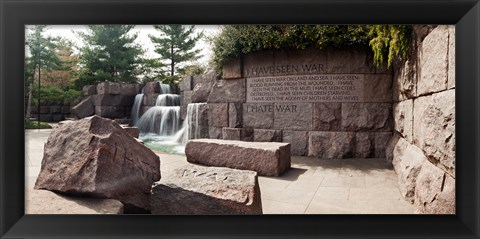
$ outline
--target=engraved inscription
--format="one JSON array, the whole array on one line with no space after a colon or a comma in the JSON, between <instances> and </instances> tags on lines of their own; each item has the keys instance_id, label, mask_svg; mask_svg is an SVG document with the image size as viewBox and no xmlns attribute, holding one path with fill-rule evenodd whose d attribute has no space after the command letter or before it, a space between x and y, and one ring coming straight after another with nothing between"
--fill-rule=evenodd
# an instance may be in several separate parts
<instances>
[{"instance_id":1,"label":"engraved inscription","mask_svg":"<svg viewBox=\"0 0 480 239\"><path fill-rule=\"evenodd\" d=\"M247 97L246 102L364 102L364 76L360 74L320 74L318 75L284 76L265 77L247 78ZM276 109L272 107L266 107L265 112L270 112ZM294 108L281 110L280 111L290 110L295 113Z\"/></svg>"}]
</instances>

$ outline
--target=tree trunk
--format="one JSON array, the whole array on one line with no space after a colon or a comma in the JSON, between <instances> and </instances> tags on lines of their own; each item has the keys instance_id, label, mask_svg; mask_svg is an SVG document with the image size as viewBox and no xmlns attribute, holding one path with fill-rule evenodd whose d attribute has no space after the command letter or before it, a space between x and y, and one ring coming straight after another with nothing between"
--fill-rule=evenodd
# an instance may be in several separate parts
<instances>
[{"instance_id":1,"label":"tree trunk","mask_svg":"<svg viewBox=\"0 0 480 239\"><path fill-rule=\"evenodd\" d=\"M33 85L34 79L32 79L29 85L29 89L27 105L27 110L25 115L25 119L29 120L31 115L31 104L33 92ZM36 67L34 67L34 71L33 72L36 72ZM32 77L34 78L35 73L34 73ZM36 113L39 114L39 112Z\"/></svg>"},{"instance_id":2,"label":"tree trunk","mask_svg":"<svg viewBox=\"0 0 480 239\"><path fill-rule=\"evenodd\" d=\"M173 53L174 54L173 50L174 46L173 48L173 44L172 42L171 49L171 76L173 80L174 72L174 57Z\"/></svg>"}]
</instances>

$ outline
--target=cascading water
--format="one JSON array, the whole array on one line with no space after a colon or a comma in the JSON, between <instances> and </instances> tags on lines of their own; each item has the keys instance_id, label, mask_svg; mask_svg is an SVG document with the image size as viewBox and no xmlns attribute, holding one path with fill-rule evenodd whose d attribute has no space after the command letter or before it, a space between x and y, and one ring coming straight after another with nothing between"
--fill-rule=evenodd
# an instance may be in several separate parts
<instances>
[{"instance_id":1,"label":"cascading water","mask_svg":"<svg viewBox=\"0 0 480 239\"><path fill-rule=\"evenodd\" d=\"M206 103L191 103L187 105L187 112L186 117L180 130L174 137L174 140L181 145L185 145L189 139L196 139L201 138L201 131L202 127L199 123L201 117L200 108L206 105Z\"/></svg>"},{"instance_id":2,"label":"cascading water","mask_svg":"<svg viewBox=\"0 0 480 239\"><path fill-rule=\"evenodd\" d=\"M142 92L141 94L137 94L135 97L134 103L132 109L131 115L132 121L132 125L135 125L137 122L139 118L141 106L143 99L144 95Z\"/></svg>"}]
</instances>

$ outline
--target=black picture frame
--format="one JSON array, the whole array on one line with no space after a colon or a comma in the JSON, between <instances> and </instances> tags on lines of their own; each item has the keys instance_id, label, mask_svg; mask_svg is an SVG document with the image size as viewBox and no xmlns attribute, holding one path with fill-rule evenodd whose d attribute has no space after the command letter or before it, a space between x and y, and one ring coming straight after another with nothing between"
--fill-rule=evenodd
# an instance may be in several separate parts
<instances>
[{"instance_id":1,"label":"black picture frame","mask_svg":"<svg viewBox=\"0 0 480 239\"><path fill-rule=\"evenodd\" d=\"M480 5L478 0L395 1L377 0L359 1L351 0L333 1L281 0L233 0L229 1L213 0L165 0L161 1L83 0L60 1L56 0L0 0L0 98L0 238L257 238L479 238L479 194L479 146L480 114L479 107L480 77ZM154 24L225 24L284 23L301 24L305 23L328 24L456 24L456 135L456 211L456 215L307 215L217 216L91 215L84 216L75 215L24 215L24 150L25 146L23 92L24 26L31 24Z\"/></svg>"}]
</instances>

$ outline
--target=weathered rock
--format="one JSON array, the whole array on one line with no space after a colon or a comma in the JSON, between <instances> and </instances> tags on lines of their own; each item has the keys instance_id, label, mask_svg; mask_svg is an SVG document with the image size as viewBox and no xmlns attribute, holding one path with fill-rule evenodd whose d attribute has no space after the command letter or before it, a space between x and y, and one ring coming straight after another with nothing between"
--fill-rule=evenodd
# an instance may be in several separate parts
<instances>
[{"instance_id":1,"label":"weathered rock","mask_svg":"<svg viewBox=\"0 0 480 239\"><path fill-rule=\"evenodd\" d=\"M135 138L139 138L140 131L138 127L127 127L122 126L123 129L130 135Z\"/></svg>"},{"instance_id":2,"label":"weathered rock","mask_svg":"<svg viewBox=\"0 0 480 239\"><path fill-rule=\"evenodd\" d=\"M116 95L102 94L92 95L92 101L95 106L120 106L133 105L135 97L134 95L122 95L118 94Z\"/></svg>"},{"instance_id":3,"label":"weathered rock","mask_svg":"<svg viewBox=\"0 0 480 239\"><path fill-rule=\"evenodd\" d=\"M193 78L192 76L188 76L184 78L183 78L179 85L180 89L180 91L189 91L193 90L192 80Z\"/></svg>"},{"instance_id":4,"label":"weathered rock","mask_svg":"<svg viewBox=\"0 0 480 239\"><path fill-rule=\"evenodd\" d=\"M51 106L50 109L50 113L55 114L61 113L61 106Z\"/></svg>"},{"instance_id":5,"label":"weathered rock","mask_svg":"<svg viewBox=\"0 0 480 239\"><path fill-rule=\"evenodd\" d=\"M103 83L99 83L96 88L97 88L97 94L120 94L120 88L121 88L119 83L107 82L101 82Z\"/></svg>"},{"instance_id":6,"label":"weathered rock","mask_svg":"<svg viewBox=\"0 0 480 239\"><path fill-rule=\"evenodd\" d=\"M53 114L51 115L52 119L53 122L57 122L61 121L65 119L64 115L60 114Z\"/></svg>"},{"instance_id":7,"label":"weathered rock","mask_svg":"<svg viewBox=\"0 0 480 239\"><path fill-rule=\"evenodd\" d=\"M327 48L327 56L328 62L327 73L333 74L338 73L358 74L361 73L375 73L376 69L373 64L373 55L369 53L370 50L366 47L346 47L341 49L335 48Z\"/></svg>"},{"instance_id":8,"label":"weathered rock","mask_svg":"<svg viewBox=\"0 0 480 239\"><path fill-rule=\"evenodd\" d=\"M407 101L402 101L393 105L394 123L394 129L399 133L408 141L413 144L413 100L405 100Z\"/></svg>"},{"instance_id":9,"label":"weathered rock","mask_svg":"<svg viewBox=\"0 0 480 239\"><path fill-rule=\"evenodd\" d=\"M141 106L140 114L139 117L140 117L146 112L154 106Z\"/></svg>"},{"instance_id":10,"label":"weathered rock","mask_svg":"<svg viewBox=\"0 0 480 239\"><path fill-rule=\"evenodd\" d=\"M212 103L208 104L208 106L210 119L209 117L209 124L216 127L228 127L229 123L229 119L228 118L229 114L228 107L228 103Z\"/></svg>"},{"instance_id":11,"label":"weathered rock","mask_svg":"<svg viewBox=\"0 0 480 239\"><path fill-rule=\"evenodd\" d=\"M352 131L364 131L368 130L377 131L388 131L392 130L393 121L391 115L391 111L392 105L388 103L342 103L342 121L341 125L343 130Z\"/></svg>"},{"instance_id":12,"label":"weathered rock","mask_svg":"<svg viewBox=\"0 0 480 239\"><path fill-rule=\"evenodd\" d=\"M273 127L274 107L273 103L247 103L243 105L243 126L245 127L258 128L269 129Z\"/></svg>"},{"instance_id":13,"label":"weathered rock","mask_svg":"<svg viewBox=\"0 0 480 239\"><path fill-rule=\"evenodd\" d=\"M243 112L242 103L229 103L228 111L229 127L233 128L242 127L242 123L243 117L242 118Z\"/></svg>"},{"instance_id":14,"label":"weathered rock","mask_svg":"<svg viewBox=\"0 0 480 239\"><path fill-rule=\"evenodd\" d=\"M341 103L314 103L313 107L313 130L322 131L333 131L340 130L341 122Z\"/></svg>"},{"instance_id":15,"label":"weathered rock","mask_svg":"<svg viewBox=\"0 0 480 239\"><path fill-rule=\"evenodd\" d=\"M308 131L302 131L284 130L282 134L283 142L286 142L291 144L291 151L292 155L303 156L308 154Z\"/></svg>"},{"instance_id":16,"label":"weathered rock","mask_svg":"<svg viewBox=\"0 0 480 239\"><path fill-rule=\"evenodd\" d=\"M125 95L134 96L139 93L140 93L140 86L137 84L121 84L120 87L120 94Z\"/></svg>"},{"instance_id":17,"label":"weathered rock","mask_svg":"<svg viewBox=\"0 0 480 239\"><path fill-rule=\"evenodd\" d=\"M191 99L192 91L182 91L180 94L180 99L181 103L180 110L181 120L183 120L186 118L187 108L188 104L192 103Z\"/></svg>"},{"instance_id":18,"label":"weathered rock","mask_svg":"<svg viewBox=\"0 0 480 239\"><path fill-rule=\"evenodd\" d=\"M455 177L455 127L455 90L453 89L431 95L417 98L414 102L414 125L413 129L415 146L416 145L421 149L430 161L453 177Z\"/></svg>"},{"instance_id":19,"label":"weathered rock","mask_svg":"<svg viewBox=\"0 0 480 239\"><path fill-rule=\"evenodd\" d=\"M393 134L392 132L372 132L372 133L374 136L374 157L377 158L385 158L386 156L386 147L387 147L386 143L392 138Z\"/></svg>"},{"instance_id":20,"label":"weathered rock","mask_svg":"<svg viewBox=\"0 0 480 239\"><path fill-rule=\"evenodd\" d=\"M54 129L50 135L45 146L41 169L35 185L35 189L44 189L61 192L71 195L81 195L115 199L121 201L125 206L125 211L131 211L135 209L149 210L151 185L160 179L160 164L159 157L150 150L138 142L115 122L111 120L95 116L61 125Z\"/></svg>"},{"instance_id":21,"label":"weathered rock","mask_svg":"<svg viewBox=\"0 0 480 239\"><path fill-rule=\"evenodd\" d=\"M30 214L123 214L124 208L122 202L112 199L106 199L82 197L75 197L58 194L47 190L26 190L25 214Z\"/></svg>"},{"instance_id":22,"label":"weathered rock","mask_svg":"<svg viewBox=\"0 0 480 239\"><path fill-rule=\"evenodd\" d=\"M95 85L87 85L82 88L82 92L84 96L88 96L97 94L97 86Z\"/></svg>"},{"instance_id":23,"label":"weathered rock","mask_svg":"<svg viewBox=\"0 0 480 239\"><path fill-rule=\"evenodd\" d=\"M266 76L270 76L274 75L274 55L273 51L256 51L258 52L253 52L245 55L243 59L243 77L253 77Z\"/></svg>"},{"instance_id":24,"label":"weathered rock","mask_svg":"<svg viewBox=\"0 0 480 239\"><path fill-rule=\"evenodd\" d=\"M431 33L426 36L422 44L420 60L419 64L421 71L420 77L418 77L417 88L417 94L422 95L441 91L447 89L448 58L448 26L437 26Z\"/></svg>"},{"instance_id":25,"label":"weathered rock","mask_svg":"<svg viewBox=\"0 0 480 239\"><path fill-rule=\"evenodd\" d=\"M410 99L417 95L416 87L417 77L417 68L416 63L417 55L415 54L408 59L400 66L394 72L394 78L392 90L393 92L393 101L397 102L403 100Z\"/></svg>"},{"instance_id":26,"label":"weathered rock","mask_svg":"<svg viewBox=\"0 0 480 239\"><path fill-rule=\"evenodd\" d=\"M274 103L274 128L277 129L307 130L312 130L312 103Z\"/></svg>"},{"instance_id":27,"label":"weathered rock","mask_svg":"<svg viewBox=\"0 0 480 239\"><path fill-rule=\"evenodd\" d=\"M425 160L416 181L415 194L415 202L414 204L416 213L429 214L455 214L455 179L451 177L440 169L431 164L429 161Z\"/></svg>"},{"instance_id":28,"label":"weathered rock","mask_svg":"<svg viewBox=\"0 0 480 239\"><path fill-rule=\"evenodd\" d=\"M213 84L213 82L205 82L197 84L196 84L192 92L192 94L191 99L193 103L202 102L207 102L209 94L210 94Z\"/></svg>"},{"instance_id":29,"label":"weathered rock","mask_svg":"<svg viewBox=\"0 0 480 239\"><path fill-rule=\"evenodd\" d=\"M208 103L222 103L226 102L231 103L237 102L241 103L245 102L245 91L246 93L245 84L245 79L233 79L229 80L218 80L213 84L212 89L208 98Z\"/></svg>"},{"instance_id":30,"label":"weathered rock","mask_svg":"<svg viewBox=\"0 0 480 239\"><path fill-rule=\"evenodd\" d=\"M143 105L148 106L155 106L156 104L157 99L160 94L158 93L154 93L150 94L144 94L143 101Z\"/></svg>"},{"instance_id":31,"label":"weathered rock","mask_svg":"<svg viewBox=\"0 0 480 239\"><path fill-rule=\"evenodd\" d=\"M222 128L219 127L209 126L208 131L209 129L209 137L207 138L214 139L222 139Z\"/></svg>"},{"instance_id":32,"label":"weathered rock","mask_svg":"<svg viewBox=\"0 0 480 239\"><path fill-rule=\"evenodd\" d=\"M327 54L325 50L321 50L316 48L309 48L302 50L279 50L274 52L274 64L275 68L274 75L278 76L283 75L296 75L319 74L325 74L327 71Z\"/></svg>"},{"instance_id":33,"label":"weathered rock","mask_svg":"<svg viewBox=\"0 0 480 239\"><path fill-rule=\"evenodd\" d=\"M455 25L450 25L449 27L448 25L449 37L448 60L448 81L447 88L450 89L455 88L455 55L456 57L455 50Z\"/></svg>"},{"instance_id":34,"label":"weathered rock","mask_svg":"<svg viewBox=\"0 0 480 239\"><path fill-rule=\"evenodd\" d=\"M123 118L125 115L125 106L95 106L95 114L101 117L113 119L116 118Z\"/></svg>"},{"instance_id":35,"label":"weathered rock","mask_svg":"<svg viewBox=\"0 0 480 239\"><path fill-rule=\"evenodd\" d=\"M354 157L355 147L355 132L323 132L313 131L309 133L308 150L308 155L320 158L332 159L349 158Z\"/></svg>"},{"instance_id":36,"label":"weathered rock","mask_svg":"<svg viewBox=\"0 0 480 239\"><path fill-rule=\"evenodd\" d=\"M392 102L392 74L366 74L364 80L364 102Z\"/></svg>"},{"instance_id":37,"label":"weathered rock","mask_svg":"<svg viewBox=\"0 0 480 239\"><path fill-rule=\"evenodd\" d=\"M235 79L242 78L242 63L239 57L238 59L232 60L223 64L222 71L222 78L225 79Z\"/></svg>"},{"instance_id":38,"label":"weathered rock","mask_svg":"<svg viewBox=\"0 0 480 239\"><path fill-rule=\"evenodd\" d=\"M398 177L398 183L401 194L407 201L413 203L415 196L415 188L418 175L426 158L421 150L404 139L400 137L394 148L393 153L393 158L392 163L395 171Z\"/></svg>"},{"instance_id":39,"label":"weathered rock","mask_svg":"<svg viewBox=\"0 0 480 239\"><path fill-rule=\"evenodd\" d=\"M260 142L249 142L211 139L200 139L198 140L190 140L186 146L185 152L188 162L212 166L229 167L229 168L251 170L256 172L260 175L267 176L279 176L290 168L291 159L290 156L290 144L286 143Z\"/></svg>"},{"instance_id":40,"label":"weathered rock","mask_svg":"<svg viewBox=\"0 0 480 239\"><path fill-rule=\"evenodd\" d=\"M252 141L259 142L282 142L282 132L281 130L277 130L259 129L254 129L254 140Z\"/></svg>"},{"instance_id":41,"label":"weathered rock","mask_svg":"<svg viewBox=\"0 0 480 239\"><path fill-rule=\"evenodd\" d=\"M95 114L95 108L91 100L91 97L89 96L80 102L79 104L75 105L72 109L73 112L77 118L83 118Z\"/></svg>"},{"instance_id":42,"label":"weathered rock","mask_svg":"<svg viewBox=\"0 0 480 239\"><path fill-rule=\"evenodd\" d=\"M152 214L219 214L223 215L234 214L262 214L262 205L259 186L256 172L217 167L203 167L190 165L187 167L176 169L171 176L164 178L153 186L151 204L152 210Z\"/></svg>"},{"instance_id":43,"label":"weathered rock","mask_svg":"<svg viewBox=\"0 0 480 239\"><path fill-rule=\"evenodd\" d=\"M160 90L160 83L157 81L153 81L155 82L147 82L144 87L144 94L157 94L161 93Z\"/></svg>"},{"instance_id":44,"label":"weathered rock","mask_svg":"<svg viewBox=\"0 0 480 239\"><path fill-rule=\"evenodd\" d=\"M356 132L355 135L355 153L354 157L359 158L372 158L374 155L374 137L373 133L367 132Z\"/></svg>"},{"instance_id":45,"label":"weathered rock","mask_svg":"<svg viewBox=\"0 0 480 239\"><path fill-rule=\"evenodd\" d=\"M400 139L401 138L399 134L394 132L393 135L387 143L387 144L385 147L385 157L388 162L392 162L393 160L394 154L394 150L397 144Z\"/></svg>"}]
</instances>

